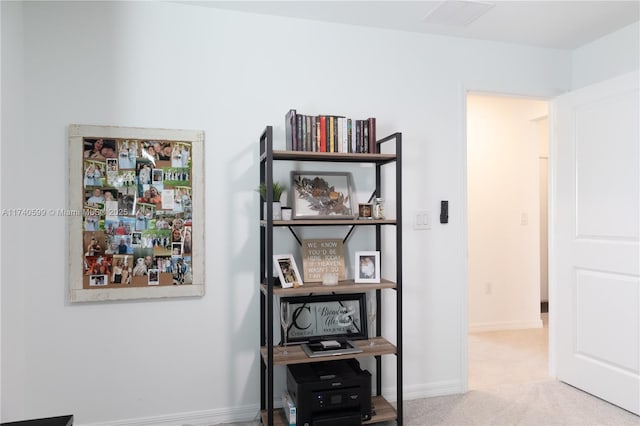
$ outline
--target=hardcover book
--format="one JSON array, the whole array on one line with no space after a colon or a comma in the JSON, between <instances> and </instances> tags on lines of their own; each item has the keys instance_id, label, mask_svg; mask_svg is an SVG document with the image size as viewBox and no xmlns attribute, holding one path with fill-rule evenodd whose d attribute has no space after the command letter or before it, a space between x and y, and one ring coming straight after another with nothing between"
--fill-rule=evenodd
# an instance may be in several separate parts
<instances>
[{"instance_id":1,"label":"hardcover book","mask_svg":"<svg viewBox=\"0 0 640 426\"><path fill-rule=\"evenodd\" d=\"M354 147L354 138L352 124L352 119L348 119L347 122L347 134L348 152L351 153L355 152Z\"/></svg>"},{"instance_id":2,"label":"hardcover book","mask_svg":"<svg viewBox=\"0 0 640 426\"><path fill-rule=\"evenodd\" d=\"M368 134L369 127L369 123L366 119L362 121L363 125L363 132L362 136L363 140L363 153L369 153L369 132Z\"/></svg>"},{"instance_id":3,"label":"hardcover book","mask_svg":"<svg viewBox=\"0 0 640 426\"><path fill-rule=\"evenodd\" d=\"M308 151L313 151L312 140L312 130L311 116L305 115L305 150Z\"/></svg>"},{"instance_id":4,"label":"hardcover book","mask_svg":"<svg viewBox=\"0 0 640 426\"><path fill-rule=\"evenodd\" d=\"M320 152L327 152L327 117L323 115L321 115L320 117L319 115L320 131Z\"/></svg>"},{"instance_id":5,"label":"hardcover book","mask_svg":"<svg viewBox=\"0 0 640 426\"><path fill-rule=\"evenodd\" d=\"M375 117L371 117L368 119L369 143L369 152L372 153L377 153L376 127L376 121Z\"/></svg>"},{"instance_id":6,"label":"hardcover book","mask_svg":"<svg viewBox=\"0 0 640 426\"><path fill-rule=\"evenodd\" d=\"M285 126L286 148L288 150L297 150L297 133L296 129L297 125L296 116L296 109L290 109L285 116Z\"/></svg>"},{"instance_id":7,"label":"hardcover book","mask_svg":"<svg viewBox=\"0 0 640 426\"><path fill-rule=\"evenodd\" d=\"M302 115L298 114L296 116L296 120L297 124L296 126L297 142L297 146L295 150L299 151L303 151L304 149L303 145L304 135L304 118Z\"/></svg>"},{"instance_id":8,"label":"hardcover book","mask_svg":"<svg viewBox=\"0 0 640 426\"><path fill-rule=\"evenodd\" d=\"M328 129L329 127L328 138L328 152L335 152L335 138L334 131L335 127L334 125L335 117L333 116L329 116L329 122Z\"/></svg>"}]
</instances>

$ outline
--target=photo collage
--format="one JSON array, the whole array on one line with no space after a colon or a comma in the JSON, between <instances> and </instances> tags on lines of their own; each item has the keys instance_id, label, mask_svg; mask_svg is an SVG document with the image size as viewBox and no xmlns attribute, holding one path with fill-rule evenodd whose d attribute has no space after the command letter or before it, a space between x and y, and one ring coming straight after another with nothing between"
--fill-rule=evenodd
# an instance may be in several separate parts
<instances>
[{"instance_id":1,"label":"photo collage","mask_svg":"<svg viewBox=\"0 0 640 426\"><path fill-rule=\"evenodd\" d=\"M191 143L174 141L90 138L84 137L83 142L83 243L84 251L83 289L179 285L192 284L192 208Z\"/></svg>"}]
</instances>

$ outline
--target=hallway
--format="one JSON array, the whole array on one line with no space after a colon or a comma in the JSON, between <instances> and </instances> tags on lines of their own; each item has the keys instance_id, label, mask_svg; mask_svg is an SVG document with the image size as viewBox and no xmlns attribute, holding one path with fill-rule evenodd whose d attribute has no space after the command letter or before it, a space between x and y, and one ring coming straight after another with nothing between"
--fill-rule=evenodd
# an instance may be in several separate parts
<instances>
[{"instance_id":1,"label":"hallway","mask_svg":"<svg viewBox=\"0 0 640 426\"><path fill-rule=\"evenodd\" d=\"M544 327L536 329L508 330L470 333L468 341L469 379L468 386L469 390L488 389L507 384L521 384L551 380L548 371L548 313L542 314Z\"/></svg>"}]
</instances>

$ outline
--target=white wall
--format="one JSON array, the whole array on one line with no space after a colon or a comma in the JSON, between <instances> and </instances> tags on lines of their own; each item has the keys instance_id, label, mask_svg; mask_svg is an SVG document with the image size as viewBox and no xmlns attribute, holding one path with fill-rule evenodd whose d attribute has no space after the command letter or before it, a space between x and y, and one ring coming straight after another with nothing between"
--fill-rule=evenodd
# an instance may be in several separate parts
<instances>
[{"instance_id":1,"label":"white wall","mask_svg":"<svg viewBox=\"0 0 640 426\"><path fill-rule=\"evenodd\" d=\"M22 11L19 3L4 3L1 8L1 35L2 39L1 56L1 148L1 209L20 201L22 196L19 191L8 191L12 180L11 175L5 172L16 166L14 158L22 158L24 134L24 81L22 25ZM22 226L7 222L2 216L0 231L2 236L0 261L1 307L1 378L0 395L14 394L20 396L13 401L13 411L24 412L25 389L22 373L25 367L24 349L26 333L22 286L18 284L8 285L9 281L15 281L19 275L14 272L24 270L25 256L10 253L24 253L26 243L23 239ZM19 141L13 143L7 141Z\"/></svg>"},{"instance_id":2,"label":"white wall","mask_svg":"<svg viewBox=\"0 0 640 426\"><path fill-rule=\"evenodd\" d=\"M572 89L576 89L636 70L640 67L640 22L637 22L572 51Z\"/></svg>"},{"instance_id":3,"label":"white wall","mask_svg":"<svg viewBox=\"0 0 640 426\"><path fill-rule=\"evenodd\" d=\"M539 145L537 119L547 115L547 102L527 99L470 94L467 98L467 142L468 218L469 331L473 331L541 327L540 315L539 194Z\"/></svg>"},{"instance_id":4,"label":"white wall","mask_svg":"<svg viewBox=\"0 0 640 426\"><path fill-rule=\"evenodd\" d=\"M154 424L204 423L252 417L257 412L259 391L258 324L258 195L258 136L266 124L274 125L278 145L284 147L284 115L290 107L307 114L337 113L358 117L377 116L379 136L401 130L404 138L405 284L405 394L408 398L464 391L466 385L463 336L466 329L466 196L464 188L464 87L550 97L571 87L571 58L568 52L228 12L164 2L27 2L20 4L3 3L2 68L3 101L2 120L2 208L64 207L67 199L66 130L69 123L199 129L206 131L207 295L198 299L71 305L66 300L66 247L68 239L64 218L2 218L2 421L74 413L78 424L131 424L135 418ZM450 200L450 223L417 233L411 229L411 213L419 209L437 212L442 199Z\"/></svg>"}]
</instances>

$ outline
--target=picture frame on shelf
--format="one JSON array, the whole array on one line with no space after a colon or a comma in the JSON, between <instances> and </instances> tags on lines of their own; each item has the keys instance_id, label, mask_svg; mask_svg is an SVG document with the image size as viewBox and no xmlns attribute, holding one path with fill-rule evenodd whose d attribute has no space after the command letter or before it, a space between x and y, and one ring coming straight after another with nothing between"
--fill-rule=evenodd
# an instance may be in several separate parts
<instances>
[{"instance_id":1,"label":"picture frame on shelf","mask_svg":"<svg viewBox=\"0 0 640 426\"><path fill-rule=\"evenodd\" d=\"M371 203L360 203L358 209L358 219L373 219L372 213L373 211L373 204Z\"/></svg>"},{"instance_id":2,"label":"picture frame on shelf","mask_svg":"<svg viewBox=\"0 0 640 426\"><path fill-rule=\"evenodd\" d=\"M281 254L279 255L274 255L273 257L275 269L277 270L282 288L300 287L304 284L296 264L294 256L291 254Z\"/></svg>"},{"instance_id":3,"label":"picture frame on shelf","mask_svg":"<svg viewBox=\"0 0 640 426\"><path fill-rule=\"evenodd\" d=\"M291 193L292 219L354 219L357 215L357 204L354 200L355 193L352 174L348 172L323 172L291 171Z\"/></svg>"},{"instance_id":4,"label":"picture frame on shelf","mask_svg":"<svg viewBox=\"0 0 640 426\"><path fill-rule=\"evenodd\" d=\"M68 128L69 158L69 189L67 213L69 226L68 293L70 302L98 302L122 300L204 296L204 274L204 131L198 130L162 129L72 124ZM172 255L172 250L176 245L180 248ZM192 233L201 237L192 239Z\"/></svg>"},{"instance_id":5,"label":"picture frame on shelf","mask_svg":"<svg viewBox=\"0 0 640 426\"><path fill-rule=\"evenodd\" d=\"M311 341L345 338L352 340L368 339L367 322L366 293L344 293L342 294L334 294L303 296L284 297L280 300L289 304L292 320L288 328L287 339L289 343L305 343Z\"/></svg>"},{"instance_id":6,"label":"picture frame on shelf","mask_svg":"<svg viewBox=\"0 0 640 426\"><path fill-rule=\"evenodd\" d=\"M354 279L355 283L380 283L381 279L380 260L380 251L359 251L355 253L354 271L355 269Z\"/></svg>"},{"instance_id":7,"label":"picture frame on shelf","mask_svg":"<svg viewBox=\"0 0 640 426\"><path fill-rule=\"evenodd\" d=\"M304 239L302 242L302 256L303 276L305 282L326 282L325 275L328 274L335 276L336 280L346 280L346 271L344 253L344 245L342 239Z\"/></svg>"}]
</instances>

